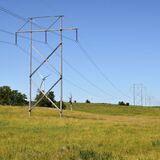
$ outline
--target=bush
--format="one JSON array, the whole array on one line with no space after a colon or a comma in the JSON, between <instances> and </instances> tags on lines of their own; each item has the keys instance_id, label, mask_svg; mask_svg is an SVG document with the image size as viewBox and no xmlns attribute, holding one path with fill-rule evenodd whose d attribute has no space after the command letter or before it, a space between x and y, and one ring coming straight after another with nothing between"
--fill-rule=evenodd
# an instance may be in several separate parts
<instances>
[{"instance_id":1,"label":"bush","mask_svg":"<svg viewBox=\"0 0 160 160\"><path fill-rule=\"evenodd\" d=\"M122 101L121 101L117 104L121 105L125 105L126 104Z\"/></svg>"},{"instance_id":2,"label":"bush","mask_svg":"<svg viewBox=\"0 0 160 160\"><path fill-rule=\"evenodd\" d=\"M87 98L86 103L91 103Z\"/></svg>"},{"instance_id":3,"label":"bush","mask_svg":"<svg viewBox=\"0 0 160 160\"><path fill-rule=\"evenodd\" d=\"M125 103L122 101L118 102L118 105L127 106L131 105L128 103L129 102Z\"/></svg>"}]
</instances>

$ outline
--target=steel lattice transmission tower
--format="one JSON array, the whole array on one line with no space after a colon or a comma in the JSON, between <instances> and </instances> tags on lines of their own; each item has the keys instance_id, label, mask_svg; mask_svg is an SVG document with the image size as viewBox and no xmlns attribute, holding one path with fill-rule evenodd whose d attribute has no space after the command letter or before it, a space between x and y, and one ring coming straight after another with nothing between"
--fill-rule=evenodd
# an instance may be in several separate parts
<instances>
[{"instance_id":1,"label":"steel lattice transmission tower","mask_svg":"<svg viewBox=\"0 0 160 160\"><path fill-rule=\"evenodd\" d=\"M63 28L63 20L64 16L60 15L62 16L51 16L35 17L29 18L27 22L15 33L15 42L17 45L18 41L18 35L21 34L30 34L30 47L29 56L30 54L29 63L29 107L28 112L29 110L29 116L31 116L32 109L45 97L48 99L57 110L59 110L60 116L62 116L63 110L63 106L62 108L63 102L63 51L63 31L67 31L65 30L71 31L75 31L76 33L76 42L78 39L78 29L76 28ZM38 88L40 92L41 92L43 96L33 105L32 104L32 78L39 69L46 63L48 63L48 61L51 57L59 48L60 50L60 65L59 78L50 88L47 92L44 91L40 88ZM60 37L59 42L59 43L51 53L46 57L43 60L38 66L38 67L33 69L33 51L32 53L33 47L33 43L32 45L33 39L33 33L41 33L39 32L44 33L45 37L45 41L47 44L47 33L52 32L58 32ZM52 25L51 25L46 29L42 27L41 28L43 29L39 29L37 30L33 29L33 25L39 26L32 20L37 19L43 19L45 18L56 18L56 21L52 22ZM60 83L60 107L57 106L48 96L49 92L59 83ZM59 21L59 28L53 28L54 22L56 22ZM23 30L25 25L29 23L30 25L30 29L28 30Z\"/></svg>"},{"instance_id":2,"label":"steel lattice transmission tower","mask_svg":"<svg viewBox=\"0 0 160 160\"><path fill-rule=\"evenodd\" d=\"M133 84L133 104L134 106L139 105L143 106L143 100L144 102L143 95L143 91L144 93L143 88L144 90L143 84Z\"/></svg>"}]
</instances>

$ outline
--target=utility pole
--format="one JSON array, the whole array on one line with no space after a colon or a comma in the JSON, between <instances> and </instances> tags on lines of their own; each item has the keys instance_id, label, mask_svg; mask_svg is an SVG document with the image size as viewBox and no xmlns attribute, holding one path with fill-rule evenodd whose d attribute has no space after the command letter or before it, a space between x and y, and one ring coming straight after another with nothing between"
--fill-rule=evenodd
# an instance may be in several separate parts
<instances>
[{"instance_id":1,"label":"utility pole","mask_svg":"<svg viewBox=\"0 0 160 160\"><path fill-rule=\"evenodd\" d=\"M29 67L29 116L31 116L32 109L37 105L38 105L41 100L42 100L45 96L59 112L60 113L60 117L62 117L63 113L63 31L74 31L76 32L76 36L75 41L79 40L78 39L78 29L76 28L63 28L63 20L64 16L62 15L58 16L50 16L34 17L30 18L15 34L15 42L17 45L18 41L18 35L20 34L24 34L29 33L30 35L30 40ZM47 92L43 91L41 88L37 87L42 94L43 95L33 106L32 103L32 85L33 80L32 77L37 75L34 74L37 73L40 68L46 63L49 63L49 60L51 57L59 48L60 50L60 71L58 72L59 76L58 80L53 84ZM45 42L43 43L47 44L48 40L47 35L47 33L52 33L55 32L59 32L60 38L59 43L57 46L47 57L43 58L43 60L39 65L38 67L33 70L33 65L32 61L33 57L32 49L36 49L33 46L33 33L44 33L45 37ZM33 25L40 26L33 22L33 20L38 19L43 19L46 18L53 18L57 20L49 26L49 27L41 29L33 29ZM58 107L48 96L49 92L60 82L60 106ZM28 30L23 30L24 26L28 23L30 23L30 29ZM59 27L58 29L52 28L54 26L55 22L58 22L59 20ZM40 28L42 28L41 25Z\"/></svg>"}]
</instances>

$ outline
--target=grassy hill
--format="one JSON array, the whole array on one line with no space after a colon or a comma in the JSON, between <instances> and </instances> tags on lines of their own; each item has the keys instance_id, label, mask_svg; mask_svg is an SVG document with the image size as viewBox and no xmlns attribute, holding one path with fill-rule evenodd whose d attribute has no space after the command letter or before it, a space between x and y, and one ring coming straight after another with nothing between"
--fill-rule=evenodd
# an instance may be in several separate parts
<instances>
[{"instance_id":1,"label":"grassy hill","mask_svg":"<svg viewBox=\"0 0 160 160\"><path fill-rule=\"evenodd\" d=\"M93 113L105 115L121 115L132 116L137 115L156 116L160 116L160 108L156 107L145 107L135 106L137 107L131 106L121 106L117 105L105 104L82 103L73 103L73 110L78 111L86 112L89 113ZM70 109L70 105L67 103L66 102L67 109Z\"/></svg>"},{"instance_id":2,"label":"grassy hill","mask_svg":"<svg viewBox=\"0 0 160 160\"><path fill-rule=\"evenodd\" d=\"M0 160L75 160L160 160L160 108L125 107L121 107L109 105L97 104L74 104L73 111L65 110L63 118L59 118L58 112L56 110L45 108L36 108L33 112L32 117L28 118L27 107L0 107Z\"/></svg>"}]
</instances>

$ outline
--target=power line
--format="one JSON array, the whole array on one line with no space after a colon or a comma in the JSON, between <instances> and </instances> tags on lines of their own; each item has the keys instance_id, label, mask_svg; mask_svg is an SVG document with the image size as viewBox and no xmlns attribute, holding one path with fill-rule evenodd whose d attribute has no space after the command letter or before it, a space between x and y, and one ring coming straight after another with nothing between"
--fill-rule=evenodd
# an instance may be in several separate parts
<instances>
[{"instance_id":1,"label":"power line","mask_svg":"<svg viewBox=\"0 0 160 160\"><path fill-rule=\"evenodd\" d=\"M114 89L121 91L113 84L114 83L110 81L98 66L89 55L87 51L83 48L81 44L79 42L75 44L79 44L78 45L83 52L87 56L90 61L96 68L105 79L111 84L113 88L116 88ZM14 17L26 22L27 21L29 20L25 18L24 17L20 16L19 15L15 13L0 6L0 10ZM76 71L74 67L74 71L76 72L79 73L79 75L85 79L86 81L96 88L97 89L102 91L100 92L106 93L105 91L98 87L90 81L84 77L84 74L83 77L81 73L80 75L80 72L79 71L77 72L77 69ZM76 41L72 39L67 37L68 36L62 36L65 38L72 41L76 42ZM37 24L38 23L33 22L33 25L35 25L41 28L42 28L42 26ZM73 70L73 66L72 68L71 66L68 62L68 64ZM52 32L55 34L59 35L60 34L56 33ZM107 94L109 95L108 92Z\"/></svg>"},{"instance_id":2,"label":"power line","mask_svg":"<svg viewBox=\"0 0 160 160\"><path fill-rule=\"evenodd\" d=\"M39 22L33 22L33 26L34 25L41 29L45 28L45 27L39 24L37 23ZM75 42L75 40L67 36L65 36L64 33L62 37L73 42ZM54 31L49 33L53 34L57 36L60 36L60 34L55 31L54 33ZM48 27L47 27L46 31L49 27L50 27L52 26L50 26ZM53 26L55 23L52 24L52 25ZM56 22L58 19L55 21Z\"/></svg>"},{"instance_id":3,"label":"power line","mask_svg":"<svg viewBox=\"0 0 160 160\"><path fill-rule=\"evenodd\" d=\"M30 19L27 19L21 16L16 13L14 13L14 12L7 9L1 6L0 7L0 11L2 11L10 15L11 16L15 17L16 18L25 22L24 26L28 21ZM38 22L33 22L31 23L41 29L45 27L38 24L36 23ZM71 41L76 41L74 40L73 39L68 37L64 35L63 34L63 38L67 39ZM51 32L51 33L56 35L59 36L60 36L59 33L55 32ZM58 19L52 24L47 28L51 27L51 25L53 26L57 21ZM22 35L21 36L22 38Z\"/></svg>"},{"instance_id":4,"label":"power line","mask_svg":"<svg viewBox=\"0 0 160 160\"><path fill-rule=\"evenodd\" d=\"M1 41L0 39L0 43L5 43L3 44L11 45L18 48L19 49L24 53L26 54L24 55L28 55L28 52L22 47L18 45L16 45L13 43L6 41ZM33 58L36 62L40 62L34 55Z\"/></svg>"},{"instance_id":5,"label":"power line","mask_svg":"<svg viewBox=\"0 0 160 160\"><path fill-rule=\"evenodd\" d=\"M26 22L25 25L27 23L29 19L27 19L21 16L16 13L15 13L12 11L5 8L1 6L0 7L0 11L4 12L10 15L11 16L12 16L22 21ZM33 22L31 23L37 26L42 28L43 27Z\"/></svg>"},{"instance_id":6,"label":"power line","mask_svg":"<svg viewBox=\"0 0 160 160\"><path fill-rule=\"evenodd\" d=\"M64 77L64 80L68 83L80 90L89 95L91 95L95 96L99 98L103 98L97 95L93 95L93 93L88 91L88 90L85 89L81 87L75 83L70 80L68 80L68 79ZM16 45L13 43L8 42L4 41L0 41L0 43L5 43L5 44L14 46L18 48L24 53L26 54L24 55L28 55L28 52L23 48L17 45ZM33 59L37 62L40 62L40 60L39 60L35 57L33 55ZM45 68L50 69L52 69L47 66L45 66Z\"/></svg>"},{"instance_id":7,"label":"power line","mask_svg":"<svg viewBox=\"0 0 160 160\"><path fill-rule=\"evenodd\" d=\"M129 97L123 93L123 91L116 86L104 73L101 69L95 62L88 53L86 49L81 45L81 43L70 38L65 36L62 36L65 38L72 41L76 42L76 43L81 50L92 64L97 70L106 81L117 91L122 95L126 97ZM47 7L51 10L50 6Z\"/></svg>"},{"instance_id":8,"label":"power line","mask_svg":"<svg viewBox=\"0 0 160 160\"><path fill-rule=\"evenodd\" d=\"M87 78L78 70L73 66L63 57L63 60L65 64L69 67L83 79L89 84L93 87L100 91L101 93L109 95L111 97L115 97L113 98L119 99L117 97L112 95L108 93L104 90L100 88L95 84ZM47 44L50 49L52 49L52 47L48 44Z\"/></svg>"},{"instance_id":9,"label":"power line","mask_svg":"<svg viewBox=\"0 0 160 160\"><path fill-rule=\"evenodd\" d=\"M59 17L46 29L48 30L54 25L58 22L59 18Z\"/></svg>"},{"instance_id":10,"label":"power line","mask_svg":"<svg viewBox=\"0 0 160 160\"><path fill-rule=\"evenodd\" d=\"M15 33L5 30L0 28L0 32L2 32L8 34L12 36L15 36ZM29 37L23 36L24 35L19 35L20 37L21 38L29 40ZM44 42L42 41L36 40L38 39L33 39L34 42L36 42L44 44Z\"/></svg>"},{"instance_id":11,"label":"power line","mask_svg":"<svg viewBox=\"0 0 160 160\"><path fill-rule=\"evenodd\" d=\"M93 94L93 93L88 91L88 90L85 89L80 87L80 86L69 80L65 78L64 79L64 80L71 84L73 86L86 93L89 95L93 95ZM102 97L98 95L94 95L95 96L99 98L103 98Z\"/></svg>"},{"instance_id":12,"label":"power line","mask_svg":"<svg viewBox=\"0 0 160 160\"><path fill-rule=\"evenodd\" d=\"M77 42L75 41L77 45L84 54L88 59L91 63L97 70L105 80L105 81L109 83L113 88L124 96L124 94L127 98L128 96L125 95L112 81L105 75L101 69L95 62L91 56L89 54L86 49L82 46L80 42Z\"/></svg>"},{"instance_id":13,"label":"power line","mask_svg":"<svg viewBox=\"0 0 160 160\"><path fill-rule=\"evenodd\" d=\"M14 12L7 9L1 6L0 7L0 11L2 11L16 18L26 22L27 19L26 19L23 17L15 13Z\"/></svg>"},{"instance_id":14,"label":"power line","mask_svg":"<svg viewBox=\"0 0 160 160\"><path fill-rule=\"evenodd\" d=\"M0 43L2 43L14 46L15 44L11 42L5 41L0 40Z\"/></svg>"}]
</instances>

